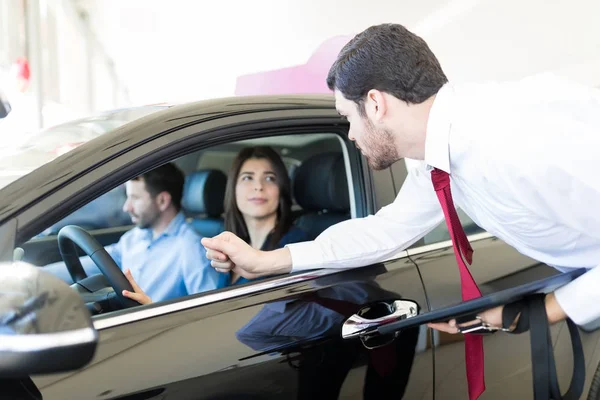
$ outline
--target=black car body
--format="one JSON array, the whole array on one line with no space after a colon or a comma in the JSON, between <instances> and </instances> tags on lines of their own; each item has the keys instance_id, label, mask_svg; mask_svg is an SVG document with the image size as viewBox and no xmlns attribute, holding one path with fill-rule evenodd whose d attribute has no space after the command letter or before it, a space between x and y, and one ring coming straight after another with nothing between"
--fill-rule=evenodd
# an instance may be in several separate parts
<instances>
[{"instance_id":1,"label":"black car body","mask_svg":"<svg viewBox=\"0 0 600 400\"><path fill-rule=\"evenodd\" d=\"M31 377L45 399L372 399L450 399L467 398L463 336L439 334L424 327L403 331L382 350L367 350L360 339L343 340L339 332L344 321L362 305L399 299L412 299L425 311L461 302L460 281L452 246L443 224L415 244L380 264L345 270L322 269L271 278L164 302L95 315L92 322L100 335L95 357L88 365L76 371ZM278 149L290 169L305 168L314 175L314 185L294 188L297 201L308 191L334 206L305 209L296 201L297 222L316 235L327 226L347 218L367 217L394 200L408 172L404 160L383 171L372 171L347 136L348 124L336 113L332 97L318 95L230 98L165 108L87 142L0 190L1 259L10 260L16 247L24 248L24 260L37 265L59 259L54 226L61 226L61 221L84 225L81 210L100 196L117 191L124 182L167 161L177 160L187 172L214 168L248 143L266 143ZM521 254L475 225L463 214L463 223L475 252L472 273L484 295L556 274L555 270ZM532 398L529 334L511 335L500 333L484 337L487 389L482 399ZM571 377L570 340L564 323L551 326L560 381L565 385ZM581 331L587 367L586 394L600 358L599 334ZM82 226L104 245L115 242L130 226L109 224ZM315 155L343 160L334 169L327 169L313 159ZM189 217L197 222L220 217L196 215Z\"/></svg>"}]
</instances>

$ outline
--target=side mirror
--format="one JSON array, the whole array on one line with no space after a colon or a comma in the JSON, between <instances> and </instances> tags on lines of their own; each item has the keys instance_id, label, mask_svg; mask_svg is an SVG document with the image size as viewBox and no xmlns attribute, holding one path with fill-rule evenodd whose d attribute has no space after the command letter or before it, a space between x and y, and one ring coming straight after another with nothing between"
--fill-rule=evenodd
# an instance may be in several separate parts
<instances>
[{"instance_id":1,"label":"side mirror","mask_svg":"<svg viewBox=\"0 0 600 400\"><path fill-rule=\"evenodd\" d=\"M94 356L99 336L93 326L90 315L80 296L65 283L58 278L32 265L21 262L0 264L0 378L22 378L30 375L63 372L78 369L89 363Z\"/></svg>"},{"instance_id":2,"label":"side mirror","mask_svg":"<svg viewBox=\"0 0 600 400\"><path fill-rule=\"evenodd\" d=\"M0 119L2 119L8 116L8 115L11 111L11 106L7 99L4 96L0 90Z\"/></svg>"}]
</instances>

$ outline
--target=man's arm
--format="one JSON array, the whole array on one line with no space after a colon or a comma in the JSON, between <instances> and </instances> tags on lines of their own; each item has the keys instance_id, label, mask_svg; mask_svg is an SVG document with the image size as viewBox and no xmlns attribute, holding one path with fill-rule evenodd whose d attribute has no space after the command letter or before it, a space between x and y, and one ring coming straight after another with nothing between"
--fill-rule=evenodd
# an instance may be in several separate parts
<instances>
[{"instance_id":1,"label":"man's arm","mask_svg":"<svg viewBox=\"0 0 600 400\"><path fill-rule=\"evenodd\" d=\"M501 178L506 180L505 185L512 188L514 196L551 229L564 232L562 237L555 235L556 242L545 241L545 249L538 249L541 258L548 254L555 255L555 260L539 260L560 267L586 267L592 269L572 282L556 290L552 296L548 296L546 303L549 318L553 323L568 317L578 325L584 325L600 318L600 268L595 267L600 261L594 254L599 255L600 251L597 247L600 242L600 180L597 173L600 122L597 111L600 98L595 91L595 101L590 101L585 92L570 97L575 102L573 108L559 108L550 113L538 109L536 113L528 113L530 120L513 126L517 129L521 126L519 147L521 151L508 154L510 161L504 166ZM515 146L509 140L505 146ZM585 242L589 243L588 249L583 247ZM576 250L580 254L572 254ZM506 149L496 149L501 152Z\"/></svg>"},{"instance_id":2,"label":"man's arm","mask_svg":"<svg viewBox=\"0 0 600 400\"><path fill-rule=\"evenodd\" d=\"M363 218L348 220L330 227L313 241L291 244L282 249L268 252L262 252L251 248L233 234L225 233L211 239L204 238L202 242L208 250L207 255L214 267L224 272L231 269L247 278L289 272L293 270L301 270L317 268L352 268L382 261L411 245L443 221L443 214L431 182L430 176L423 163L419 163L419 168L412 168L395 202L381 209L377 214Z\"/></svg>"},{"instance_id":3,"label":"man's arm","mask_svg":"<svg viewBox=\"0 0 600 400\"><path fill-rule=\"evenodd\" d=\"M600 240L600 222L594 206L600 202L600 184L594 173L595 155L589 154L585 158L585 151L582 146L580 150L568 154L576 154L580 161L576 162L556 164L557 159L566 160L562 158L554 159L552 156L538 160L537 171L546 171L546 176L527 170L525 176L531 179L520 179L522 186L518 189L523 193L536 193L526 197L525 202L530 201L530 211L543 217ZM600 267L595 267L572 282L545 296L545 303L549 324L560 322L568 317L578 325L585 325L600 318L600 292L597 288L600 283ZM482 320L494 326L502 327L502 306L480 313ZM428 324L432 328L451 333L459 333L455 320L448 323ZM594 212L590 213L589 203L593 205ZM587 167L580 164L586 162L590 163ZM471 325L474 320L463 325ZM517 167L522 172L522 165ZM591 149L598 148L591 145ZM537 179L530 178L537 175Z\"/></svg>"},{"instance_id":4,"label":"man's arm","mask_svg":"<svg viewBox=\"0 0 600 400\"><path fill-rule=\"evenodd\" d=\"M565 209L564 212L558 212L557 217L563 224L579 231L582 235L590 237L600 242L600 213L597 207L600 202L600 181L595 177L587 176L593 173L594 169L588 169L584 166L579 167L585 172L583 176L575 176L568 171L564 171L563 179L557 179L553 187L547 187L545 191L552 200L548 199L548 202L555 201L556 210ZM600 292L598 288L600 284L600 267L594 265L590 266L582 265L580 267L594 267L572 282L556 290L554 294L554 301L558 307L562 311L563 319L567 316L578 325L585 325L594 321L600 319ZM549 318L552 310L547 308ZM564 248L565 253L570 251ZM542 190L541 195L546 194Z\"/></svg>"},{"instance_id":5,"label":"man's arm","mask_svg":"<svg viewBox=\"0 0 600 400\"><path fill-rule=\"evenodd\" d=\"M578 127L578 131L574 133L572 125L567 129L556 121L549 121L558 128L568 140L557 139L549 144L549 149L530 169L537 168L537 171L526 171L530 186L527 199L531 199L530 210L547 219L569 228L572 236L571 243L579 248L580 253L600 254L600 249L594 248L600 241L600 180L597 173L598 156L596 151L600 145L599 126L590 129L590 125ZM555 291L555 301L569 318L578 325L585 325L600 318L600 270L597 266L599 259L583 255L581 262L576 254L569 258L572 248L555 248L551 251L562 253L567 261L560 267L586 267L591 269L577 279ZM591 244L589 249L583 248L585 241ZM562 137L556 134L551 137Z\"/></svg>"},{"instance_id":6,"label":"man's arm","mask_svg":"<svg viewBox=\"0 0 600 400\"><path fill-rule=\"evenodd\" d=\"M567 316L578 325L585 325L600 319L600 294L598 288L600 284L600 266L597 266L584 274L572 282L556 290L554 294L556 305L562 311L563 319ZM550 319L550 311L547 306L548 315Z\"/></svg>"}]
</instances>

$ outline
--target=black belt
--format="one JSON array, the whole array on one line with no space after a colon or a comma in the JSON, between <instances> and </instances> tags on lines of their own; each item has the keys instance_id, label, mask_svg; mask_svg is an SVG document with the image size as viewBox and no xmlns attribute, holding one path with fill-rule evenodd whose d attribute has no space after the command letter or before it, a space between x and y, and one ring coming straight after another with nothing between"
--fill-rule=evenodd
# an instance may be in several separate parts
<instances>
[{"instance_id":1,"label":"black belt","mask_svg":"<svg viewBox=\"0 0 600 400\"><path fill-rule=\"evenodd\" d=\"M577 326L568 318L566 322L570 333L572 345L574 369L570 385L566 394L562 395L559 387L549 326L545 305L545 294L531 296L523 300L504 306L502 318L503 322L503 328L508 329L520 312L520 316L515 329L511 333L519 334L530 330L533 384L534 388L534 400L578 400L582 394L585 380L585 364L582 344Z\"/></svg>"}]
</instances>

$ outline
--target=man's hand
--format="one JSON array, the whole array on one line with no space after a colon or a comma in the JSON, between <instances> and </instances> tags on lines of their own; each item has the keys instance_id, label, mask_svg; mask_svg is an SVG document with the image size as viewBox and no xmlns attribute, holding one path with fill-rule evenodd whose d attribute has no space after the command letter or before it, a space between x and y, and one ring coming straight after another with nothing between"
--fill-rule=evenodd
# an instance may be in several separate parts
<instances>
[{"instance_id":1,"label":"man's hand","mask_svg":"<svg viewBox=\"0 0 600 400\"><path fill-rule=\"evenodd\" d=\"M553 292L545 296L545 304L549 325L563 320L567 317L564 311L557 301ZM503 306L500 306L478 314L482 321L492 326L498 327L502 327L502 316ZM456 323L456 320L452 320L447 323L432 323L428 324L428 327L451 334L455 334L460 332ZM518 315L510 328L512 330L516 327L519 317ZM462 326L466 326L474 324L479 321L472 321L459 325Z\"/></svg>"},{"instance_id":2,"label":"man's hand","mask_svg":"<svg viewBox=\"0 0 600 400\"><path fill-rule=\"evenodd\" d=\"M495 308L485 311L479 314L480 320L492 326L499 327L503 326L502 325L502 315L503 305ZM452 334L460 333L458 326L467 326L472 325L480 321L475 320L462 324L457 324L455 319L451 319L448 323L429 323L428 327L444 332ZM511 327L511 331L516 326L517 318Z\"/></svg>"},{"instance_id":3,"label":"man's hand","mask_svg":"<svg viewBox=\"0 0 600 400\"><path fill-rule=\"evenodd\" d=\"M148 304L152 303L152 299L141 289L134 279L129 269L127 269L124 275L128 280L135 292L135 293L125 290L122 291L123 296L131 299L141 304Z\"/></svg>"},{"instance_id":4,"label":"man's hand","mask_svg":"<svg viewBox=\"0 0 600 400\"><path fill-rule=\"evenodd\" d=\"M288 249L280 249L268 252L257 250L253 248L234 234L230 232L224 232L212 238L203 238L202 243L207 250L207 258L211 260L211 264L217 271L225 273L232 271L242 276L247 279L252 279L263 276L290 272L291 268L291 256Z\"/></svg>"}]
</instances>

